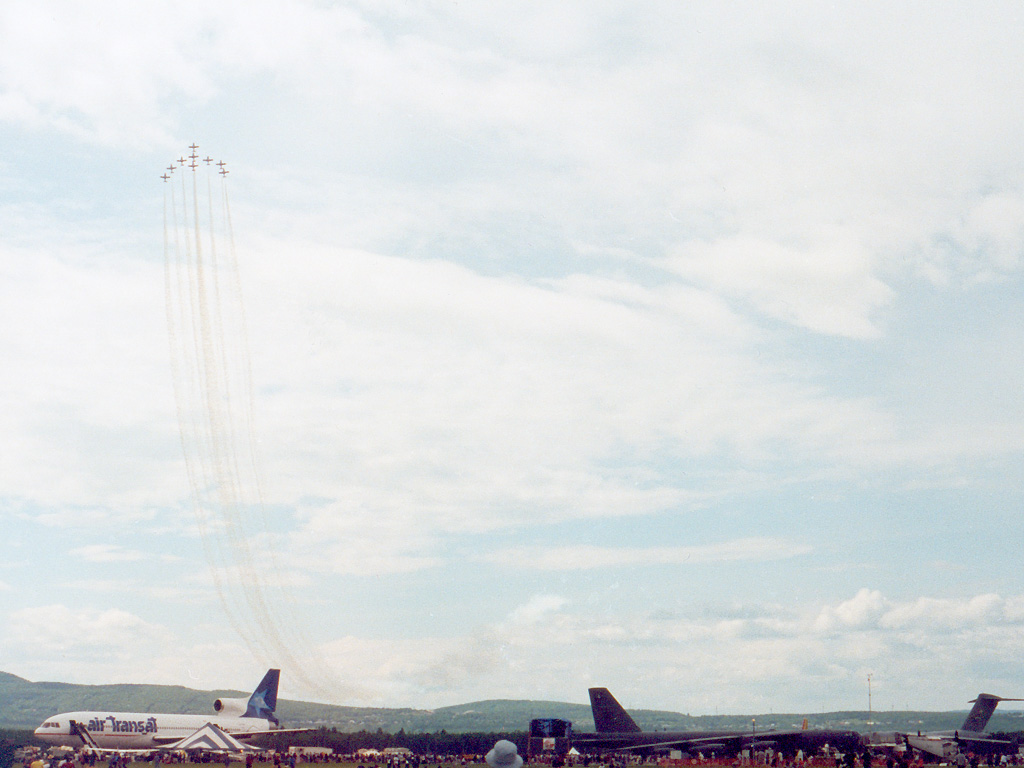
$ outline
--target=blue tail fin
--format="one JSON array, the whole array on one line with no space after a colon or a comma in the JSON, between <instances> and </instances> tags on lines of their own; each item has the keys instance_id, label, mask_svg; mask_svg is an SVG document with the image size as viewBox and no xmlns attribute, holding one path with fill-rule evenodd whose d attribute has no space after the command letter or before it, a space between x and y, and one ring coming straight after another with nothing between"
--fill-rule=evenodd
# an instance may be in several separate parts
<instances>
[{"instance_id":1,"label":"blue tail fin","mask_svg":"<svg viewBox=\"0 0 1024 768\"><path fill-rule=\"evenodd\" d=\"M278 722L275 714L280 674L280 669L269 669L249 699L244 717L250 717L266 719L276 723Z\"/></svg>"}]
</instances>

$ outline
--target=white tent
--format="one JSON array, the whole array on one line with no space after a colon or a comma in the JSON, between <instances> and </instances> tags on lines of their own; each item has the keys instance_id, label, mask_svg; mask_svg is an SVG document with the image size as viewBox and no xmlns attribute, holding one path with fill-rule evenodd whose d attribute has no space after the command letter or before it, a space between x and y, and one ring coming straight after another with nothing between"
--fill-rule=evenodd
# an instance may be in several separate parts
<instances>
[{"instance_id":1,"label":"white tent","mask_svg":"<svg viewBox=\"0 0 1024 768\"><path fill-rule=\"evenodd\" d=\"M180 750L201 750L221 752L254 752L263 751L258 748L243 744L215 724L208 723L190 735L177 742L167 745L161 749L173 751Z\"/></svg>"}]
</instances>

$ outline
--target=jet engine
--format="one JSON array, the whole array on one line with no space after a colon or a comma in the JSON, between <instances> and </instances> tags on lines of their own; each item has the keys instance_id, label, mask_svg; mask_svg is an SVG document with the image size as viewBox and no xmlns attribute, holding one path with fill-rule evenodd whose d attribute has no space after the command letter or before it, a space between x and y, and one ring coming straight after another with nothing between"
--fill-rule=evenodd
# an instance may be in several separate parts
<instances>
[{"instance_id":1,"label":"jet engine","mask_svg":"<svg viewBox=\"0 0 1024 768\"><path fill-rule=\"evenodd\" d=\"M215 700L213 706L216 712L221 715L227 717L241 717L245 715L248 706L249 698L225 698Z\"/></svg>"}]
</instances>

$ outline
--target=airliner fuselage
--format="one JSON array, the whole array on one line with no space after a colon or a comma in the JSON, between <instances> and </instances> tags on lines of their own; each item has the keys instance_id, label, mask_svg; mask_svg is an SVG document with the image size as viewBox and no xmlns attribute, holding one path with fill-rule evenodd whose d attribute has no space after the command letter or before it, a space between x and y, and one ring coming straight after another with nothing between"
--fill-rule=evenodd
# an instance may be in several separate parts
<instances>
[{"instance_id":1,"label":"airliner fuselage","mask_svg":"<svg viewBox=\"0 0 1024 768\"><path fill-rule=\"evenodd\" d=\"M77 711L51 716L34 731L36 736L51 744L76 748L82 746L82 740L71 730L71 720L86 729L99 748L106 749L150 749L172 743L187 736L211 722L233 736L273 730L278 726L267 719L248 717L225 717L185 714L141 713L122 713L99 711Z\"/></svg>"},{"instance_id":2,"label":"airliner fuselage","mask_svg":"<svg viewBox=\"0 0 1024 768\"><path fill-rule=\"evenodd\" d=\"M166 748L179 742L192 743L190 738L210 723L235 739L243 739L248 736L280 729L275 713L280 669L270 669L252 694L246 698L218 698L213 703L214 715L189 714L135 713L100 711L80 711L63 713L47 718L34 732L37 737L51 744L100 750L142 750Z\"/></svg>"}]
</instances>

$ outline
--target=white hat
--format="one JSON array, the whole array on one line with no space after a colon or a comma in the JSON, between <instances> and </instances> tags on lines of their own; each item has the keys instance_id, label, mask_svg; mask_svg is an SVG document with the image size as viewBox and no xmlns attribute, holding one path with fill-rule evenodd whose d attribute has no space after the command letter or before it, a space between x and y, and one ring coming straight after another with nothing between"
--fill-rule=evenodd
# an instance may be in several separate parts
<instances>
[{"instance_id":1,"label":"white hat","mask_svg":"<svg viewBox=\"0 0 1024 768\"><path fill-rule=\"evenodd\" d=\"M513 742L506 740L499 740L491 750L486 754L486 761L491 768L522 768L523 762L522 757L518 755L517 747Z\"/></svg>"}]
</instances>

